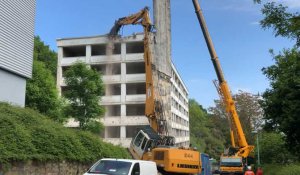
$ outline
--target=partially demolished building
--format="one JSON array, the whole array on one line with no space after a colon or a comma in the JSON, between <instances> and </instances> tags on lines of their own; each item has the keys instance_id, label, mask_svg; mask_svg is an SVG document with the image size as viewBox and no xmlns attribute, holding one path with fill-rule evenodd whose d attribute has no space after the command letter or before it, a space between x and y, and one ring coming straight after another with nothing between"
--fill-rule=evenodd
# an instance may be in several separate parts
<instances>
[{"instance_id":1,"label":"partially demolished building","mask_svg":"<svg viewBox=\"0 0 300 175\"><path fill-rule=\"evenodd\" d=\"M83 61L93 69L101 72L106 89L105 94L100 102L106 109L105 117L101 118L106 130L102 136L105 140L114 144L119 144L128 147L132 138L139 127L150 124L145 116L145 100L146 96L145 77L145 65L143 55L144 51L143 34L135 34L130 36L117 38L112 41L107 35L87 37L57 39L58 54L57 86L63 96L66 87L63 80L64 74L68 67L77 61ZM164 107L164 111L167 121L169 134L175 136L177 146L185 146L189 145L189 129L188 92L174 65L172 64L171 59L170 12L170 0L154 0L154 23L157 31L153 33L151 45L153 54L153 63L157 70L161 72L168 77L170 77L170 81L160 82L157 91L162 98ZM71 122L68 126L77 126L76 122Z\"/></svg>"},{"instance_id":2,"label":"partially demolished building","mask_svg":"<svg viewBox=\"0 0 300 175\"><path fill-rule=\"evenodd\" d=\"M143 35L139 34L122 38L115 41L114 46L115 49L111 55L106 54L109 39L106 35L90 37L71 38L57 39L58 54L57 86L62 95L66 87L64 83L64 72L73 64L77 61L83 61L92 68L100 72L103 76L103 80L106 87L105 95L102 97L101 104L105 106L106 112L102 120L105 126L105 130L102 136L105 140L115 144L120 144L126 147L130 142L136 131L136 127L149 124L147 119L144 115L145 107L145 71L143 55ZM188 106L188 91L173 64L172 65L171 77L172 86L170 94L172 98L170 102L171 110L171 114L169 117L169 124L171 129L170 134L175 136L177 145L185 145L189 144L189 129ZM70 122L68 126L77 127L77 122Z\"/></svg>"}]
</instances>

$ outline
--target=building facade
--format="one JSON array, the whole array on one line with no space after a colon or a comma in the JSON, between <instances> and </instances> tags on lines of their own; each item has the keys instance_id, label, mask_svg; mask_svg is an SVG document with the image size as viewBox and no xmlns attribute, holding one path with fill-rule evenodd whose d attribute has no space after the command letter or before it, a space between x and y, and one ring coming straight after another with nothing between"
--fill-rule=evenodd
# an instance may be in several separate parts
<instances>
[{"instance_id":1,"label":"building facade","mask_svg":"<svg viewBox=\"0 0 300 175\"><path fill-rule=\"evenodd\" d=\"M105 140L114 144L119 144L128 147L132 138L135 134L138 127L150 124L144 114L145 110L145 68L143 56L143 34L139 34L117 39L113 43L105 36L57 39L58 54L57 86L62 96L66 87L64 83L64 72L73 64L78 61L84 62L93 69L101 72L106 89L105 94L101 100L101 105L105 106L106 110L105 116L102 119L105 129L104 134L102 136ZM189 129L188 106L188 91L173 64L172 66L172 93L171 91L172 101L171 109L172 115L168 118L171 129L171 135L175 135L177 145L189 145ZM69 122L68 126L76 126L77 122Z\"/></svg>"},{"instance_id":2,"label":"building facade","mask_svg":"<svg viewBox=\"0 0 300 175\"><path fill-rule=\"evenodd\" d=\"M8 1L0 1L0 80L1 84L0 89L0 101L3 101L22 106L26 105L25 104L26 79L31 78L32 72L33 49L34 41L34 28L35 6L35 0L19 1L21 0L10 0Z\"/></svg>"}]
</instances>

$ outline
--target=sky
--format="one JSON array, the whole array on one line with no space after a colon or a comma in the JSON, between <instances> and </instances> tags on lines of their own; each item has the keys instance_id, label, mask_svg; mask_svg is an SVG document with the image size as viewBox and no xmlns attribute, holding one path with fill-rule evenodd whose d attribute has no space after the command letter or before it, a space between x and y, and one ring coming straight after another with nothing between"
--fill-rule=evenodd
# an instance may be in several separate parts
<instances>
[{"instance_id":1,"label":"sky","mask_svg":"<svg viewBox=\"0 0 300 175\"><path fill-rule=\"evenodd\" d=\"M269 53L269 49L273 49L278 54L282 49L292 47L295 41L279 37L274 37L274 33L271 29L265 30L260 27L259 21L263 19L261 12L262 5L254 4L252 0L199 0L208 28L216 49L224 74L232 93L236 93L240 90L256 94L264 92L269 85L268 81L262 73L261 69L274 63L272 57ZM57 50L56 43L56 39L60 38L102 35L108 33L114 22L118 18L132 14L137 12L145 6L149 6L152 14L152 0L52 0L37 0L35 27L35 35L39 35L44 42L53 50ZM193 5L191 0L171 0L171 42L172 51L171 56L174 63L189 92L189 98L195 99L206 108L214 105L214 100L219 98L216 90L213 84L213 80L217 78L198 22L195 14ZM300 11L300 0L276 0L287 5L292 12ZM122 35L129 35L135 32L142 32L142 27L125 27L122 31Z\"/></svg>"}]
</instances>

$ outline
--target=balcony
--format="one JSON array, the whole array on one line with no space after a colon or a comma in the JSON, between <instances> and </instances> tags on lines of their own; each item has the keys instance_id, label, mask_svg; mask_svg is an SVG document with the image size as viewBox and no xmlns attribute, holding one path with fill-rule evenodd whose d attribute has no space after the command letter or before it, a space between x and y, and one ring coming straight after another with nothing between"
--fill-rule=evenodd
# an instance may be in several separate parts
<instances>
[{"instance_id":1,"label":"balcony","mask_svg":"<svg viewBox=\"0 0 300 175\"><path fill-rule=\"evenodd\" d=\"M148 121L147 117L143 116L127 116L123 118L122 119L121 124L124 125L149 125L149 121Z\"/></svg>"},{"instance_id":2,"label":"balcony","mask_svg":"<svg viewBox=\"0 0 300 175\"><path fill-rule=\"evenodd\" d=\"M143 61L144 60L143 55L143 53L130 53L132 54L128 54L127 53L126 58L125 60L129 62L134 61L132 62L137 61Z\"/></svg>"},{"instance_id":3,"label":"balcony","mask_svg":"<svg viewBox=\"0 0 300 175\"><path fill-rule=\"evenodd\" d=\"M132 83L139 82L145 82L145 74L143 73L141 74L126 74L126 81L127 83L134 82Z\"/></svg>"},{"instance_id":4,"label":"balcony","mask_svg":"<svg viewBox=\"0 0 300 175\"><path fill-rule=\"evenodd\" d=\"M139 95L126 95L126 100L125 98L126 102L132 103L139 102L145 102L146 96L145 94L141 94Z\"/></svg>"},{"instance_id":5,"label":"balcony","mask_svg":"<svg viewBox=\"0 0 300 175\"><path fill-rule=\"evenodd\" d=\"M175 139L175 143L178 143L185 142L189 141L189 137L176 137Z\"/></svg>"},{"instance_id":6,"label":"balcony","mask_svg":"<svg viewBox=\"0 0 300 175\"><path fill-rule=\"evenodd\" d=\"M103 63L107 63L120 62L121 60L121 56L119 53L118 55L114 55L106 56L107 55L91 56L91 58L90 63L92 64Z\"/></svg>"},{"instance_id":7,"label":"balcony","mask_svg":"<svg viewBox=\"0 0 300 175\"><path fill-rule=\"evenodd\" d=\"M107 117L103 117L102 120L103 124L106 126L120 126L121 124L121 118L120 116L116 117L111 116Z\"/></svg>"},{"instance_id":8,"label":"balcony","mask_svg":"<svg viewBox=\"0 0 300 175\"><path fill-rule=\"evenodd\" d=\"M101 99L101 103L102 105L109 104L120 104L121 102L121 96L119 95L115 95L111 96L103 96Z\"/></svg>"},{"instance_id":9,"label":"balcony","mask_svg":"<svg viewBox=\"0 0 300 175\"><path fill-rule=\"evenodd\" d=\"M61 59L61 65L64 66L71 65L79 61L81 62L85 62L86 61L86 57L84 56L81 56L77 57L65 57Z\"/></svg>"},{"instance_id":10,"label":"balcony","mask_svg":"<svg viewBox=\"0 0 300 175\"><path fill-rule=\"evenodd\" d=\"M104 83L106 84L110 84L119 83L121 82L121 75L104 75L102 78Z\"/></svg>"}]
</instances>

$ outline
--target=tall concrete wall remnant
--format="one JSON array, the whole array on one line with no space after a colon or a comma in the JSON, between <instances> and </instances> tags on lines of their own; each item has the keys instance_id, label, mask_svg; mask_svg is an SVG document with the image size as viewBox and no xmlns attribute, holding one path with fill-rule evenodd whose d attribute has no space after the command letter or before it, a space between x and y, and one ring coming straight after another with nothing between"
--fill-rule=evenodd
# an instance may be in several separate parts
<instances>
[{"instance_id":1,"label":"tall concrete wall remnant","mask_svg":"<svg viewBox=\"0 0 300 175\"><path fill-rule=\"evenodd\" d=\"M170 0L153 0L154 18L154 24L156 31L154 34L153 51L154 52L153 57L153 62L156 72L155 70L153 74L153 78L156 94L156 98L162 102L163 106L164 119L167 121L167 126L169 134L171 131L170 121L171 119L171 81L170 83L171 75L171 36L170 29L171 31L170 20Z\"/></svg>"}]
</instances>

